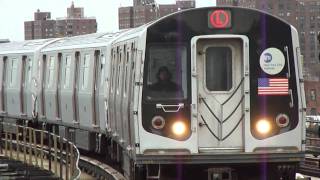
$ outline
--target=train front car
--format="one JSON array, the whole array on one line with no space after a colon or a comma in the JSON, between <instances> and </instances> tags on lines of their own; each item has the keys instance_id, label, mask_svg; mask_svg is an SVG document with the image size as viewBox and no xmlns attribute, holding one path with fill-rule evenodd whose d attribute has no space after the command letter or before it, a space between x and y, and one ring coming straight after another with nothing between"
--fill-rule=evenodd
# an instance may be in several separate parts
<instances>
[{"instance_id":1,"label":"train front car","mask_svg":"<svg viewBox=\"0 0 320 180\"><path fill-rule=\"evenodd\" d=\"M215 7L183 11L161 19L148 27L146 38L146 51L144 64L143 87L141 105L142 110L137 113L141 118L139 130L139 141L136 145L136 155L135 162L138 168L144 167L146 177L160 178L199 179L279 179L283 177L290 179L294 178L297 163L303 158L304 144L304 94L300 60L300 56L297 31L290 25L277 18L259 11L241 8L223 7Z\"/></svg>"}]
</instances>

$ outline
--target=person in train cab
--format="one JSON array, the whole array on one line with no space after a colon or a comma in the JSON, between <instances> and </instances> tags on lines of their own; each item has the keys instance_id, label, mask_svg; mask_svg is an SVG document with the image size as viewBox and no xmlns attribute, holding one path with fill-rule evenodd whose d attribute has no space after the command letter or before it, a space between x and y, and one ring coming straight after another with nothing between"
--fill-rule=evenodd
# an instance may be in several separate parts
<instances>
[{"instance_id":1,"label":"person in train cab","mask_svg":"<svg viewBox=\"0 0 320 180\"><path fill-rule=\"evenodd\" d=\"M163 66L159 68L156 76L158 81L155 83L151 85L150 89L156 91L178 91L180 89L178 85L171 80L172 76L172 75L169 70L166 66Z\"/></svg>"}]
</instances>

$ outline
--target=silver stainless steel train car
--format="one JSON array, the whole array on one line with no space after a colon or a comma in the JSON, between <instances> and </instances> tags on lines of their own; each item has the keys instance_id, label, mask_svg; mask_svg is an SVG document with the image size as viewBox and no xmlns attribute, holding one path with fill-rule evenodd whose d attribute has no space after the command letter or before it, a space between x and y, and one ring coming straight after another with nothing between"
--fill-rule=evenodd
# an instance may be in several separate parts
<instances>
[{"instance_id":1,"label":"silver stainless steel train car","mask_svg":"<svg viewBox=\"0 0 320 180\"><path fill-rule=\"evenodd\" d=\"M0 93L1 117L6 121L17 122L28 119L34 123L42 122L55 127L55 131L74 141L79 148L106 154L113 160L119 163L128 179L196 179L293 179L298 162L304 157L305 143L305 102L299 43L297 30L287 23L273 16L256 10L231 7L211 7L183 11L170 15L138 28L112 33L105 33L57 39L28 41L17 43L0 44Z\"/></svg>"}]
</instances>

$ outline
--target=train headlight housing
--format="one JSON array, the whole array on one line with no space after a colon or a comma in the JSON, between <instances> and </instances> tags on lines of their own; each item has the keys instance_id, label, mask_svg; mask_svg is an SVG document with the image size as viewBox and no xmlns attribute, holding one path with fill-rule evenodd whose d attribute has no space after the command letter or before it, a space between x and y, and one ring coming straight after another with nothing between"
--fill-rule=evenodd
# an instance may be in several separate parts
<instances>
[{"instance_id":1,"label":"train headlight housing","mask_svg":"<svg viewBox=\"0 0 320 180\"><path fill-rule=\"evenodd\" d=\"M152 118L151 123L153 128L159 130L163 129L165 125L165 119L161 116L156 116Z\"/></svg>"},{"instance_id":2,"label":"train headlight housing","mask_svg":"<svg viewBox=\"0 0 320 180\"><path fill-rule=\"evenodd\" d=\"M257 132L258 132L263 135L264 135L270 132L271 128L271 126L270 122L264 119L260 119L256 124L256 128Z\"/></svg>"},{"instance_id":3,"label":"train headlight housing","mask_svg":"<svg viewBox=\"0 0 320 180\"><path fill-rule=\"evenodd\" d=\"M289 117L285 114L281 114L277 115L276 119L276 123L279 127L283 128L288 126L289 124Z\"/></svg>"},{"instance_id":4,"label":"train headlight housing","mask_svg":"<svg viewBox=\"0 0 320 180\"><path fill-rule=\"evenodd\" d=\"M173 123L172 126L172 133L173 131L174 135L179 136L181 136L185 134L187 130L187 127L185 123L181 121L177 121Z\"/></svg>"}]
</instances>

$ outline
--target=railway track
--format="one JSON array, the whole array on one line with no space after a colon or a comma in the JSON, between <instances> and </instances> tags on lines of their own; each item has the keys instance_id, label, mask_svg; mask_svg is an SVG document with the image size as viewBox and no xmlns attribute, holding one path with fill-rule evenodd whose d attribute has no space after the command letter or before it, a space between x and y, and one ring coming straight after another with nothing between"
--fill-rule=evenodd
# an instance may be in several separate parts
<instances>
[{"instance_id":1,"label":"railway track","mask_svg":"<svg viewBox=\"0 0 320 180\"><path fill-rule=\"evenodd\" d=\"M81 170L89 174L99 180L126 180L124 176L119 172L107 164L96 159L91 157L81 155L79 162L79 166Z\"/></svg>"}]
</instances>

